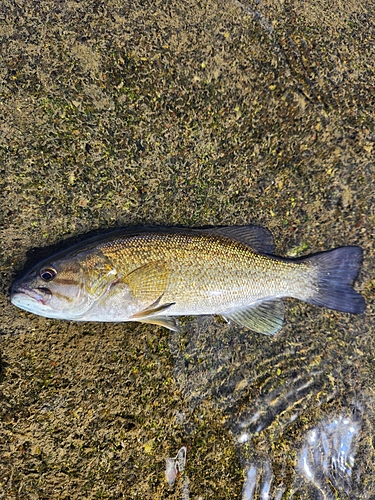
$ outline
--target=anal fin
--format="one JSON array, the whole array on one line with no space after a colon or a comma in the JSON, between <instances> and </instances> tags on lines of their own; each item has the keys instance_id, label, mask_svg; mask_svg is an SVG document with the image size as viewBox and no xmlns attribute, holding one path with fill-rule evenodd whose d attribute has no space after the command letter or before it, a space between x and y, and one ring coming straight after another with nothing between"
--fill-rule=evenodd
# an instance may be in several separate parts
<instances>
[{"instance_id":1,"label":"anal fin","mask_svg":"<svg viewBox=\"0 0 375 500\"><path fill-rule=\"evenodd\" d=\"M246 307L221 315L225 318L235 323L250 329L255 332L269 335L273 335L281 329L284 318L284 305L281 299L259 302L257 302Z\"/></svg>"}]
</instances>

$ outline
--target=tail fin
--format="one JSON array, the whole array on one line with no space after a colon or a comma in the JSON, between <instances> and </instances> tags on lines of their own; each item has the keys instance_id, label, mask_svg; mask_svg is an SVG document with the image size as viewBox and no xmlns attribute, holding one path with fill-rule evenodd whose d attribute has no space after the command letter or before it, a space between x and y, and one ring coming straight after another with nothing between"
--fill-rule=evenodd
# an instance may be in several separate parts
<instances>
[{"instance_id":1,"label":"tail fin","mask_svg":"<svg viewBox=\"0 0 375 500\"><path fill-rule=\"evenodd\" d=\"M315 268L317 280L316 285L316 292L306 301L313 304L344 312L359 314L364 312L366 308L366 304L362 296L353 289L353 285L359 273L363 259L363 252L361 247L357 246L351 246L347 247L343 247L317 254L306 258L305 262L310 264L311 268Z\"/></svg>"}]
</instances>

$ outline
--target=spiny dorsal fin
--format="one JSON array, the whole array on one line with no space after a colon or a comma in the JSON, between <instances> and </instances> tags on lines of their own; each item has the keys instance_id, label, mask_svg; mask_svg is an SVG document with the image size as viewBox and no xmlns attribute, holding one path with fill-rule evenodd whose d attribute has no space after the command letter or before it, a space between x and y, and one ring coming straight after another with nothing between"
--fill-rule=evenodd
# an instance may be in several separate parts
<instances>
[{"instance_id":1,"label":"spiny dorsal fin","mask_svg":"<svg viewBox=\"0 0 375 500\"><path fill-rule=\"evenodd\" d=\"M272 254L274 250L274 243L272 233L267 229L263 227L255 225L249 225L245 226L234 226L222 227L204 230L208 233L219 235L235 240L251 248L258 253Z\"/></svg>"},{"instance_id":2,"label":"spiny dorsal fin","mask_svg":"<svg viewBox=\"0 0 375 500\"><path fill-rule=\"evenodd\" d=\"M269 335L273 335L281 329L284 318L284 306L282 300L276 299L277 300L272 300L255 303L245 308L238 309L230 313L223 314L223 317L240 325L248 328L255 332Z\"/></svg>"}]
</instances>

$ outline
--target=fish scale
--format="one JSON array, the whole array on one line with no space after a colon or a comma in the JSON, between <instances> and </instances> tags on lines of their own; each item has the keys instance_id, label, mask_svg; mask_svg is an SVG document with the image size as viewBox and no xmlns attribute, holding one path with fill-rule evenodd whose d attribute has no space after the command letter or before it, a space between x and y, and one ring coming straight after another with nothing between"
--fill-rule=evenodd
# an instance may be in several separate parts
<instances>
[{"instance_id":1,"label":"fish scale","mask_svg":"<svg viewBox=\"0 0 375 500\"><path fill-rule=\"evenodd\" d=\"M297 295L302 294L305 286L301 286L301 273L303 265L272 259L270 257L257 254L247 247L233 240L213 235L203 235L199 234L192 236L173 234L168 236L154 234L143 236L139 236L129 239L122 239L104 244L100 249L115 267L122 270L124 274L128 274L135 268L151 262L167 262L171 275L171 282L166 293L170 294L171 299L179 295L184 295L184 300L197 298L204 299L209 292L225 291L225 296L224 306L229 296L241 296L241 302L262 298L266 287L268 293L275 295L286 291L287 284L293 283L289 288L289 293ZM214 304L220 307L221 303L218 299Z\"/></svg>"}]
</instances>

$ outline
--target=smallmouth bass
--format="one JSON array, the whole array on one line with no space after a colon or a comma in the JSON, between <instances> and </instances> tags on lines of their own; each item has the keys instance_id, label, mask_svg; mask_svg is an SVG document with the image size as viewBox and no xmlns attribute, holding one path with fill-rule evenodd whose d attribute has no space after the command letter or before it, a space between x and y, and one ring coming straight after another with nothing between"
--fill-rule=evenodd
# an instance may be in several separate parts
<instances>
[{"instance_id":1,"label":"smallmouth bass","mask_svg":"<svg viewBox=\"0 0 375 500\"><path fill-rule=\"evenodd\" d=\"M22 309L45 317L69 320L114 322L135 321L159 325L178 331L178 316L221 315L226 319L260 333L272 335L281 329L284 318L283 297L291 297L316 305L355 314L364 312L366 305L362 296L353 289L353 284L359 273L362 262L362 249L358 246L343 247L296 259L284 258L273 255L273 237L268 230L259 226L250 225L203 229L149 229L117 231L82 243L43 261L12 286L11 302Z\"/></svg>"}]
</instances>

